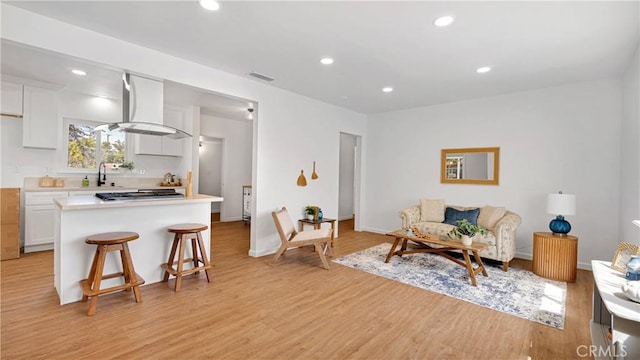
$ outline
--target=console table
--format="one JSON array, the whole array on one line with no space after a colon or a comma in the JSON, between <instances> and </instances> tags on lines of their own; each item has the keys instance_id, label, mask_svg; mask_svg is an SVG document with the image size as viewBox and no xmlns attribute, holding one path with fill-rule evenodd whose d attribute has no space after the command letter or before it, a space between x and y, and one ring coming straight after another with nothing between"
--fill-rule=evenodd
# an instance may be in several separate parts
<instances>
[{"instance_id":1,"label":"console table","mask_svg":"<svg viewBox=\"0 0 640 360\"><path fill-rule=\"evenodd\" d=\"M640 359L640 304L630 300L622 293L621 286L627 281L622 273L612 269L609 262L592 260L592 266L594 282L593 293L593 308L591 324L591 334L592 344L597 347L595 355L597 359ZM609 328L612 334L609 339Z\"/></svg>"}]
</instances>

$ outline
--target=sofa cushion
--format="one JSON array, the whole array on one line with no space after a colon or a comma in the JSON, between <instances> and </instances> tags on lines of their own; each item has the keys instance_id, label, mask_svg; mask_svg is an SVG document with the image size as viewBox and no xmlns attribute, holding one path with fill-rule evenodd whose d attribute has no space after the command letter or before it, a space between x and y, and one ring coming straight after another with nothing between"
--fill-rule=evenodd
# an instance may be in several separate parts
<instances>
[{"instance_id":1,"label":"sofa cushion","mask_svg":"<svg viewBox=\"0 0 640 360\"><path fill-rule=\"evenodd\" d=\"M477 225L477 221L480 210L479 208L472 209L463 211L457 210L451 207L447 207L445 211L445 216L444 223L452 225L456 225L457 221L465 219L472 224Z\"/></svg>"},{"instance_id":2,"label":"sofa cushion","mask_svg":"<svg viewBox=\"0 0 640 360\"><path fill-rule=\"evenodd\" d=\"M506 211L505 207L495 207L487 205L481 208L477 219L477 223L483 226L489 230L494 230L497 223L501 218L505 215Z\"/></svg>"},{"instance_id":3,"label":"sofa cushion","mask_svg":"<svg viewBox=\"0 0 640 360\"><path fill-rule=\"evenodd\" d=\"M445 206L443 199L420 199L420 220L423 221L439 222L443 222L444 218Z\"/></svg>"}]
</instances>

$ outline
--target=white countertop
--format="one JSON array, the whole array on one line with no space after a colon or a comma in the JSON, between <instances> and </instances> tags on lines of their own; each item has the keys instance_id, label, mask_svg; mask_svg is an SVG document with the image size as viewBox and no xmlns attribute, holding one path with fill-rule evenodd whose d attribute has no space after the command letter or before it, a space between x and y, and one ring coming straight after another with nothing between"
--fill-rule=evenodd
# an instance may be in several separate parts
<instances>
[{"instance_id":1,"label":"white countertop","mask_svg":"<svg viewBox=\"0 0 640 360\"><path fill-rule=\"evenodd\" d=\"M90 209L113 208L151 206L158 206L175 205L198 202L200 203L223 202L222 197L199 194L194 194L193 198L177 198L165 199L167 198L136 200L121 200L105 201L98 198L93 195L84 195L62 198L54 198L54 202L57 207L64 211L71 210L85 210Z\"/></svg>"},{"instance_id":2,"label":"white countertop","mask_svg":"<svg viewBox=\"0 0 640 360\"><path fill-rule=\"evenodd\" d=\"M84 187L78 186L52 187L25 187L23 191L30 192L45 192L68 191L89 191L102 192L125 191L136 191L139 189L184 189L184 186L144 186L140 187L124 186L108 186L88 186Z\"/></svg>"},{"instance_id":3,"label":"white countertop","mask_svg":"<svg viewBox=\"0 0 640 360\"><path fill-rule=\"evenodd\" d=\"M164 178L146 177L138 177L115 175L109 174L105 185L97 186L97 174L89 175L88 176L90 186L82 186L84 175L52 177L52 179L61 180L65 186L57 187L43 187L39 186L41 178L33 177L25 177L23 186L24 192L43 192L66 191L90 191L105 192L125 190L150 189L184 189L184 186L177 186L177 184L166 184ZM110 186L113 182L115 186Z\"/></svg>"}]
</instances>

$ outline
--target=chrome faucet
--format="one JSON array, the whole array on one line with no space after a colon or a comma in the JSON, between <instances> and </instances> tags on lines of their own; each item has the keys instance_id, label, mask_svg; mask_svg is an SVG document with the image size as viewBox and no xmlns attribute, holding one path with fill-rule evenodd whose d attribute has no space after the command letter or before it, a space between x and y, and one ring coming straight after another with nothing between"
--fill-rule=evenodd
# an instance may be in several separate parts
<instances>
[{"instance_id":1,"label":"chrome faucet","mask_svg":"<svg viewBox=\"0 0 640 360\"><path fill-rule=\"evenodd\" d=\"M100 186L106 184L106 171L107 173L106 164L105 166L104 162L100 162L99 166L98 167L98 173L97 186ZM101 174L101 170L104 169L104 173ZM102 174L102 178L101 180L101 176Z\"/></svg>"}]
</instances>

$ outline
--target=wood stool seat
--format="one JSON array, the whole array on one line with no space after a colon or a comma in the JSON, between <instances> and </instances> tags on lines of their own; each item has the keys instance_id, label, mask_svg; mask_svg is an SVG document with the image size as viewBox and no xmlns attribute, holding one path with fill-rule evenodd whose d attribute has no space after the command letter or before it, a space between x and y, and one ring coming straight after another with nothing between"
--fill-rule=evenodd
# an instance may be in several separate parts
<instances>
[{"instance_id":1,"label":"wood stool seat","mask_svg":"<svg viewBox=\"0 0 640 360\"><path fill-rule=\"evenodd\" d=\"M204 271L208 282L210 282L210 271L211 265L207 256L202 237L200 232L208 229L207 225L195 223L174 224L168 228L168 232L174 233L174 237L167 264L166 262L160 266L165 270L163 282L167 282L171 274L176 277L174 291L180 291L183 276L194 273L197 274L201 271ZM185 252L187 245L187 240L191 240L192 258L185 258ZM187 264L192 263L192 267L187 269L183 268L185 263ZM176 253L178 251L178 257L175 269L174 264Z\"/></svg>"},{"instance_id":2,"label":"wood stool seat","mask_svg":"<svg viewBox=\"0 0 640 360\"><path fill-rule=\"evenodd\" d=\"M83 293L82 302L86 302L91 297L88 315L94 315L96 310L98 296L107 293L132 289L137 303L143 301L138 287L146 282L135 272L127 242L140 238L138 234L134 232L109 232L89 236L85 239L85 243L92 245L96 245L96 250L89 273L88 278L80 281L80 283ZM120 255L123 271L106 275L103 275L104 266L107 253L112 251L120 251ZM124 283L119 285L101 289L100 285L103 279L117 278L115 277L124 277Z\"/></svg>"}]
</instances>

